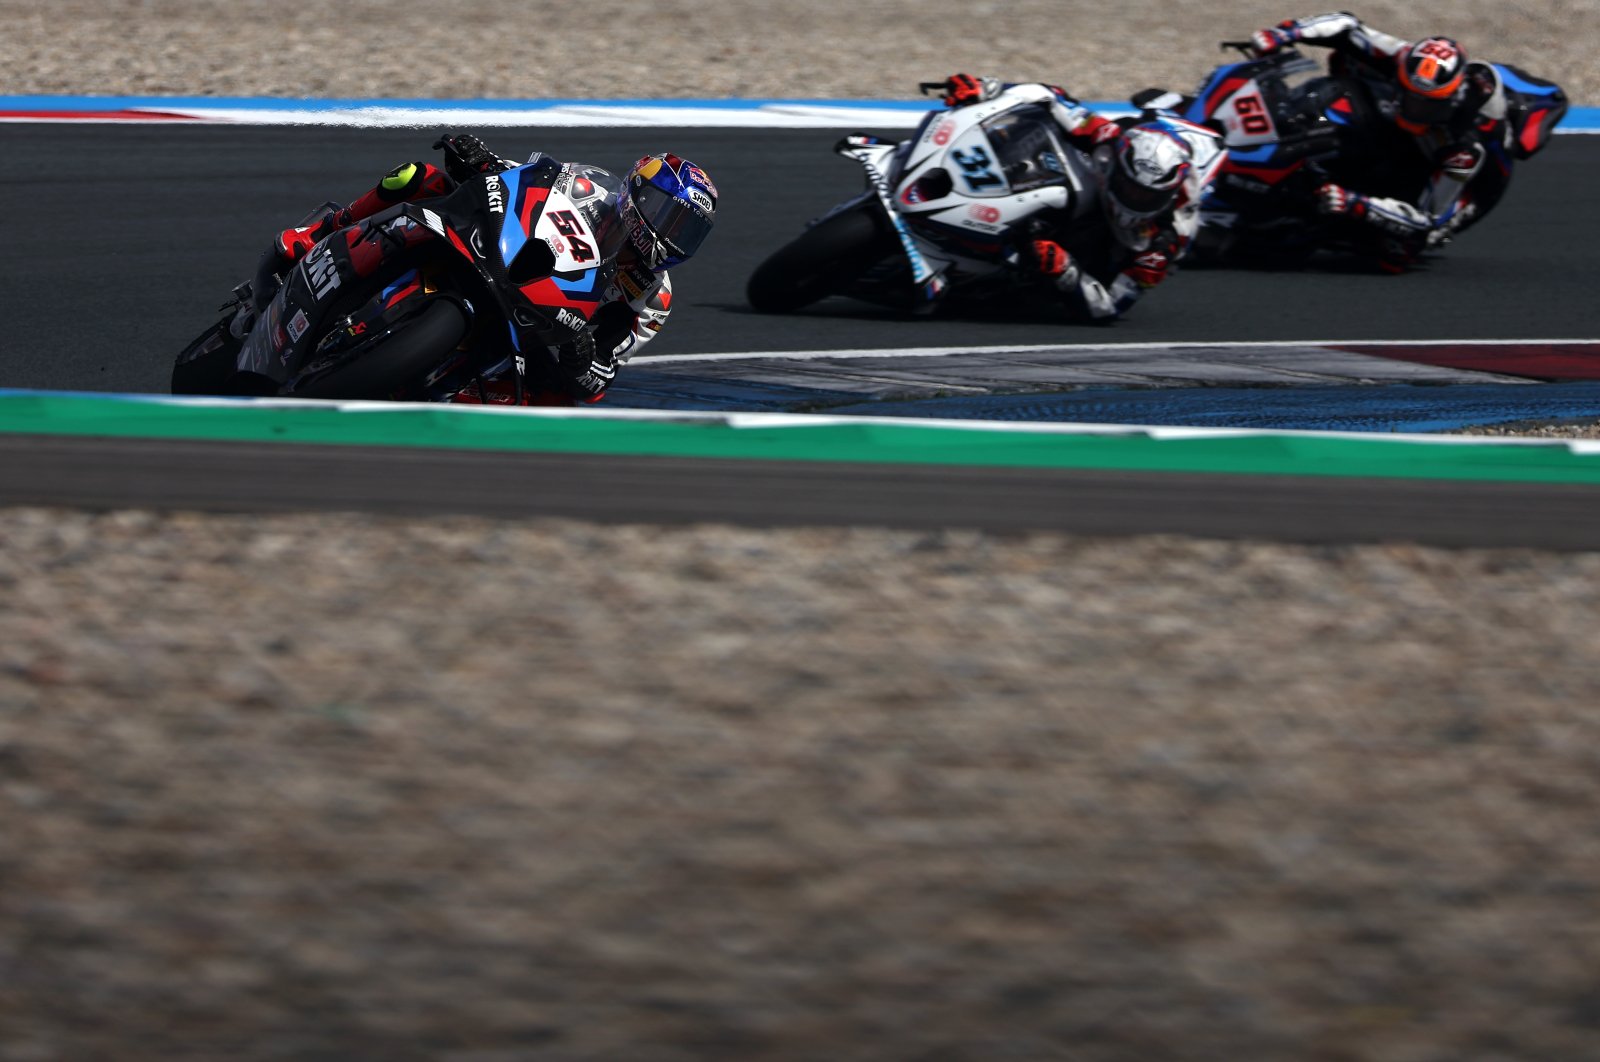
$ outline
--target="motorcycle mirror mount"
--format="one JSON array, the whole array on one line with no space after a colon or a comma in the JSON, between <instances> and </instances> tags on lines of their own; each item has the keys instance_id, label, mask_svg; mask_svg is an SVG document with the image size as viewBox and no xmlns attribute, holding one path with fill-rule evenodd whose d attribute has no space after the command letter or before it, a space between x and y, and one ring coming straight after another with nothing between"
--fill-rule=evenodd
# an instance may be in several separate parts
<instances>
[{"instance_id":1,"label":"motorcycle mirror mount","mask_svg":"<svg viewBox=\"0 0 1600 1062\"><path fill-rule=\"evenodd\" d=\"M1168 90L1153 88L1148 88L1135 94L1130 98L1130 102L1142 111L1179 110L1186 100L1181 94Z\"/></svg>"}]
</instances>

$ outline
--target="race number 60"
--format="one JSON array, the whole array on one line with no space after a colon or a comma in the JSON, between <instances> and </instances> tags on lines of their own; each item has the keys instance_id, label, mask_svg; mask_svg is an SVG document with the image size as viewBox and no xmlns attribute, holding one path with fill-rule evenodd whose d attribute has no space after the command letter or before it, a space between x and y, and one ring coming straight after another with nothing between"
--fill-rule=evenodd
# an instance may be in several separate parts
<instances>
[{"instance_id":1,"label":"race number 60","mask_svg":"<svg viewBox=\"0 0 1600 1062\"><path fill-rule=\"evenodd\" d=\"M1265 135L1271 132L1272 127L1263 102L1259 94L1251 94L1237 98L1234 103L1234 108L1244 132L1253 135Z\"/></svg>"}]
</instances>

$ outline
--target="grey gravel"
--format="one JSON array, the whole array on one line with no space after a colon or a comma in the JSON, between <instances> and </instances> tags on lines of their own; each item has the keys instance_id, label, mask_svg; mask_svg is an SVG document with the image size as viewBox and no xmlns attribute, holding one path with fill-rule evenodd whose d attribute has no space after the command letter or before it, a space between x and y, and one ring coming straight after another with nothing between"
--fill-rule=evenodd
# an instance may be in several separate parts
<instances>
[{"instance_id":1,"label":"grey gravel","mask_svg":"<svg viewBox=\"0 0 1600 1062\"><path fill-rule=\"evenodd\" d=\"M1416 1062L1600 1058L1600 615L1600 555L975 534L649 527L348 516L242 517L0 508L0 1062L94 1059L1218 1059ZM963 68L1063 80L1086 96L1117 96L1158 67L1187 82L1212 60L1211 41L1294 12L1258 4L985 4L591 5L60 2L47 7L0 0L0 92L901 96L912 82ZM1592 99L1596 4L1457 2L1439 23ZM639 75L637 54L593 49L598 31L670 49L678 60ZM1399 4L1366 4L1362 13L1403 33L1433 27Z\"/></svg>"},{"instance_id":2,"label":"grey gravel","mask_svg":"<svg viewBox=\"0 0 1600 1062\"><path fill-rule=\"evenodd\" d=\"M508 0L460 0L447 6L415 0L107 0L0 0L0 91L426 97L768 97L903 98L916 95L916 84L961 70L1063 84L1086 99L1116 99L1152 84L1189 88L1220 59L1217 43L1289 17L1324 10L1238 0L1182 5L1165 0L1127 0L1114 4L1073 0L861 0L794 0L780 5L754 5L734 0L529 4ZM1600 6L1591 0L1460 0L1435 8L1384 0L1359 4L1358 13L1379 27L1408 37L1450 32L1470 50L1557 80L1578 103L1600 101L1600 74L1594 61Z\"/></svg>"},{"instance_id":3,"label":"grey gravel","mask_svg":"<svg viewBox=\"0 0 1600 1062\"><path fill-rule=\"evenodd\" d=\"M877 1058L1270 1059L1589 1058L1600 1052L1599 936L1600 556L1381 547L1293 549L1261 544L844 530L757 531L327 516L260 517L0 511L0 878L0 1058Z\"/></svg>"}]
</instances>

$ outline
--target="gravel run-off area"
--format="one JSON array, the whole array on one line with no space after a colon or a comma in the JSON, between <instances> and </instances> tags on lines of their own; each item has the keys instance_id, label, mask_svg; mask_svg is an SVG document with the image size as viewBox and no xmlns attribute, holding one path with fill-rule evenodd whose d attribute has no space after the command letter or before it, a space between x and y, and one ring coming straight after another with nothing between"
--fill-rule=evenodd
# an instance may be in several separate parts
<instances>
[{"instance_id":1,"label":"gravel run-off area","mask_svg":"<svg viewBox=\"0 0 1600 1062\"><path fill-rule=\"evenodd\" d=\"M1600 555L970 533L597 526L566 522L74 511L0 508L0 1062L95 1059L564 1059L1579 1060L1600 1056ZM1113 98L1151 82L1189 86L1216 57L1214 42L1296 13L1260 3L856 3L588 5L0 0L0 93L895 97L957 68L1062 82L1087 98ZM1372 2L1359 13L1395 33L1452 32L1472 49L1562 81L1579 103L1596 101L1597 4L1462 2L1432 7Z\"/></svg>"}]
</instances>

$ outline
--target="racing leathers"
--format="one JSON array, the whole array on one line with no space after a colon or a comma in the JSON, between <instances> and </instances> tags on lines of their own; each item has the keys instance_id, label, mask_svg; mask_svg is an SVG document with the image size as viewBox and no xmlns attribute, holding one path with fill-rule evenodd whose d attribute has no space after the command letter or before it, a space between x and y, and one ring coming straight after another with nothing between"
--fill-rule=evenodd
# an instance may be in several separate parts
<instances>
[{"instance_id":1,"label":"racing leathers","mask_svg":"<svg viewBox=\"0 0 1600 1062\"><path fill-rule=\"evenodd\" d=\"M462 403L557 405L599 401L612 383L618 367L655 336L671 313L672 285L666 271L651 272L624 241L609 270L609 286L587 329L555 350L549 363L508 354L486 372L462 375L445 399ZM398 204L448 194L461 182L481 174L495 174L519 165L489 152L474 136L445 136L434 145L445 150L445 170L420 160L399 166L347 206L329 213L312 225L286 230L277 237L273 250L282 266L297 260L328 233L359 222ZM559 166L554 186L560 188L586 181L602 211L616 212L619 196L626 194L620 179L600 167L562 162L536 152L527 163Z\"/></svg>"},{"instance_id":2,"label":"racing leathers","mask_svg":"<svg viewBox=\"0 0 1600 1062\"><path fill-rule=\"evenodd\" d=\"M1255 33L1251 41L1261 55L1295 43L1331 48L1330 71L1337 79L1353 79L1366 87L1366 97L1333 102L1333 111L1347 115L1351 135L1343 138L1341 171L1316 191L1316 211L1373 226L1389 236L1384 265L1398 271L1426 248L1440 245L1482 219L1508 188L1513 159L1526 159L1539 149L1566 110L1566 99L1557 86L1493 63L1473 61L1449 38L1429 38L1413 43L1372 28L1350 13L1338 12L1288 20ZM1419 93L1415 84L1407 84L1407 62L1421 62L1429 72L1461 65L1460 85L1445 92ZM1370 106L1386 130L1363 129L1359 116ZM1352 145L1353 137L1366 137L1366 145ZM1536 104L1530 123L1528 101Z\"/></svg>"},{"instance_id":3,"label":"racing leathers","mask_svg":"<svg viewBox=\"0 0 1600 1062\"><path fill-rule=\"evenodd\" d=\"M1069 217L1046 210L1034 219L1027 239L1014 255L1015 268L1028 284L1045 286L1078 319L1108 323L1126 313L1146 292L1163 282L1186 252L1199 226L1199 206L1205 186L1215 175L1225 157L1220 136L1211 130L1177 119L1163 119L1161 135L1170 139L1183 174L1161 209L1139 214L1120 209L1106 190L1118 146L1140 119L1113 120L1093 112L1060 87L1042 83L1003 84L996 79L957 74L946 82L946 103L953 107L993 101L1005 105L1044 104L1069 144L1090 157L1098 179L1101 208Z\"/></svg>"}]
</instances>

